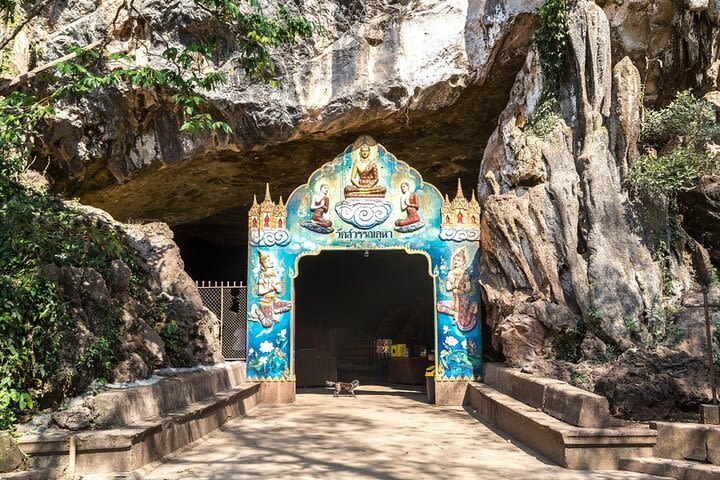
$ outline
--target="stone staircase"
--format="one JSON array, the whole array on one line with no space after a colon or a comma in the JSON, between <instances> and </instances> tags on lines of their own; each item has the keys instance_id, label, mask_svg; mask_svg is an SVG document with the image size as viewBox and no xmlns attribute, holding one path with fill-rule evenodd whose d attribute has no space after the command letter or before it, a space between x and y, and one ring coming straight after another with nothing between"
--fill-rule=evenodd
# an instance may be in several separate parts
<instances>
[{"instance_id":1,"label":"stone staircase","mask_svg":"<svg viewBox=\"0 0 720 480\"><path fill-rule=\"evenodd\" d=\"M485 364L484 383L470 383L466 399L481 418L558 464L567 468L585 470L622 470L681 480L720 480L720 426L683 423L654 422L647 425L622 421L610 416L607 399L560 381L528 374L497 364Z\"/></svg>"},{"instance_id":2,"label":"stone staircase","mask_svg":"<svg viewBox=\"0 0 720 480\"><path fill-rule=\"evenodd\" d=\"M484 383L470 383L467 400L481 418L558 464L567 468L583 470L618 470L621 459L631 457L653 457L658 432L645 426L618 421L610 415L607 399L557 380L527 374L496 364L485 364Z\"/></svg>"},{"instance_id":3,"label":"stone staircase","mask_svg":"<svg viewBox=\"0 0 720 480\"><path fill-rule=\"evenodd\" d=\"M658 433L658 440L654 450L656 458L639 458L633 457L621 459L619 467L623 470L644 473L684 480L720 480L720 426L713 426L700 424L656 422L649 425Z\"/></svg>"},{"instance_id":4,"label":"stone staircase","mask_svg":"<svg viewBox=\"0 0 720 480\"><path fill-rule=\"evenodd\" d=\"M0 474L0 478L28 480L58 478L124 478L132 476L132 472L177 450L203 437L232 419L244 415L259 403L259 384L245 382L245 364L237 362L226 368L217 368L166 378L153 385L103 392L92 398L91 406L98 414L95 427L105 428L75 432L58 431L36 435L24 435L18 438L17 448L27 457L19 470L11 473Z\"/></svg>"}]
</instances>

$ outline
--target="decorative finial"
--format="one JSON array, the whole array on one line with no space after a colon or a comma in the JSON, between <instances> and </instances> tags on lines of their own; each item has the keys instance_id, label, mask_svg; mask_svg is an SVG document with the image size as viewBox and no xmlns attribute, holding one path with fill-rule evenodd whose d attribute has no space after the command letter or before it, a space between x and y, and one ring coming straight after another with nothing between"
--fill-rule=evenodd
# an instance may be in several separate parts
<instances>
[{"instance_id":1,"label":"decorative finial","mask_svg":"<svg viewBox=\"0 0 720 480\"><path fill-rule=\"evenodd\" d=\"M257 200L257 196L255 195L253 195L253 202L252 207L257 207L258 205Z\"/></svg>"},{"instance_id":2,"label":"decorative finial","mask_svg":"<svg viewBox=\"0 0 720 480\"><path fill-rule=\"evenodd\" d=\"M464 196L460 179L458 177L458 182L457 189L456 198L463 198L464 200Z\"/></svg>"},{"instance_id":3,"label":"decorative finial","mask_svg":"<svg viewBox=\"0 0 720 480\"><path fill-rule=\"evenodd\" d=\"M280 207L284 207L284 203L282 195L281 197L280 195L279 200L278 206Z\"/></svg>"},{"instance_id":4,"label":"decorative finial","mask_svg":"<svg viewBox=\"0 0 720 480\"><path fill-rule=\"evenodd\" d=\"M473 189L472 192L471 198L471 202L475 202L475 203L477 202L475 194L475 189Z\"/></svg>"},{"instance_id":5,"label":"decorative finial","mask_svg":"<svg viewBox=\"0 0 720 480\"><path fill-rule=\"evenodd\" d=\"M266 183L266 189L264 201L270 202L272 201L271 198L270 194L269 183Z\"/></svg>"}]
</instances>

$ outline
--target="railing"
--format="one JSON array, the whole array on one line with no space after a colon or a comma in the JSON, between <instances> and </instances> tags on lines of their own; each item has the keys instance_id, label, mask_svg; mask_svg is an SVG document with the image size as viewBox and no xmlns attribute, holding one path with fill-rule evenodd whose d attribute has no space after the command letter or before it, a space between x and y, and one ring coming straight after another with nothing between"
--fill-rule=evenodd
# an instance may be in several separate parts
<instances>
[{"instance_id":1,"label":"railing","mask_svg":"<svg viewBox=\"0 0 720 480\"><path fill-rule=\"evenodd\" d=\"M220 322L219 338L223 356L227 359L246 359L246 342L247 322L246 318L247 304L247 287L240 282L224 282L198 281L196 285L205 306L217 316Z\"/></svg>"}]
</instances>

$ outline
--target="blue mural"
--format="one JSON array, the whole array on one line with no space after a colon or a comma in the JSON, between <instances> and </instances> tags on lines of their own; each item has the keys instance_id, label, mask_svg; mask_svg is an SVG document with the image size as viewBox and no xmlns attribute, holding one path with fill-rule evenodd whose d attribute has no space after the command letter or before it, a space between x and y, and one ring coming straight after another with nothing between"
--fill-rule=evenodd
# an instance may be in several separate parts
<instances>
[{"instance_id":1,"label":"blue mural","mask_svg":"<svg viewBox=\"0 0 720 480\"><path fill-rule=\"evenodd\" d=\"M424 182L419 173L404 162L398 160L368 136L362 136L335 159L313 173L306 184L297 188L286 201L273 202L268 186L262 203L254 201L249 213L248 324L248 378L259 381L294 381L293 344L293 280L297 275L298 260L304 255L316 254L325 249L369 250L378 249L398 249L425 254L429 258L430 272L435 281L436 311L436 381L474 380L482 369L479 307L478 260L480 208L473 194L468 201L459 185L454 199L444 198L434 186Z\"/></svg>"}]
</instances>

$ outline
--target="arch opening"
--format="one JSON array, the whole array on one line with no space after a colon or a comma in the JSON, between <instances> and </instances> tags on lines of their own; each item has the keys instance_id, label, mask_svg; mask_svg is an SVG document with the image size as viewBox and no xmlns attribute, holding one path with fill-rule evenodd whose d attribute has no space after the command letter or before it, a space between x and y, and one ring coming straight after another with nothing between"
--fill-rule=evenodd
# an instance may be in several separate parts
<instances>
[{"instance_id":1,"label":"arch opening","mask_svg":"<svg viewBox=\"0 0 720 480\"><path fill-rule=\"evenodd\" d=\"M298 275L294 282L294 294L295 370L298 387L323 386L327 380L348 382L357 379L363 384L423 384L425 368L433 364L428 358L435 342L434 290L433 279L429 274L428 258L422 254L411 254L401 250L368 250L364 251L324 251L319 254L301 258L298 265ZM407 356L391 356L389 352L378 351L378 340L382 346L386 338L396 345L407 345Z\"/></svg>"}]
</instances>

